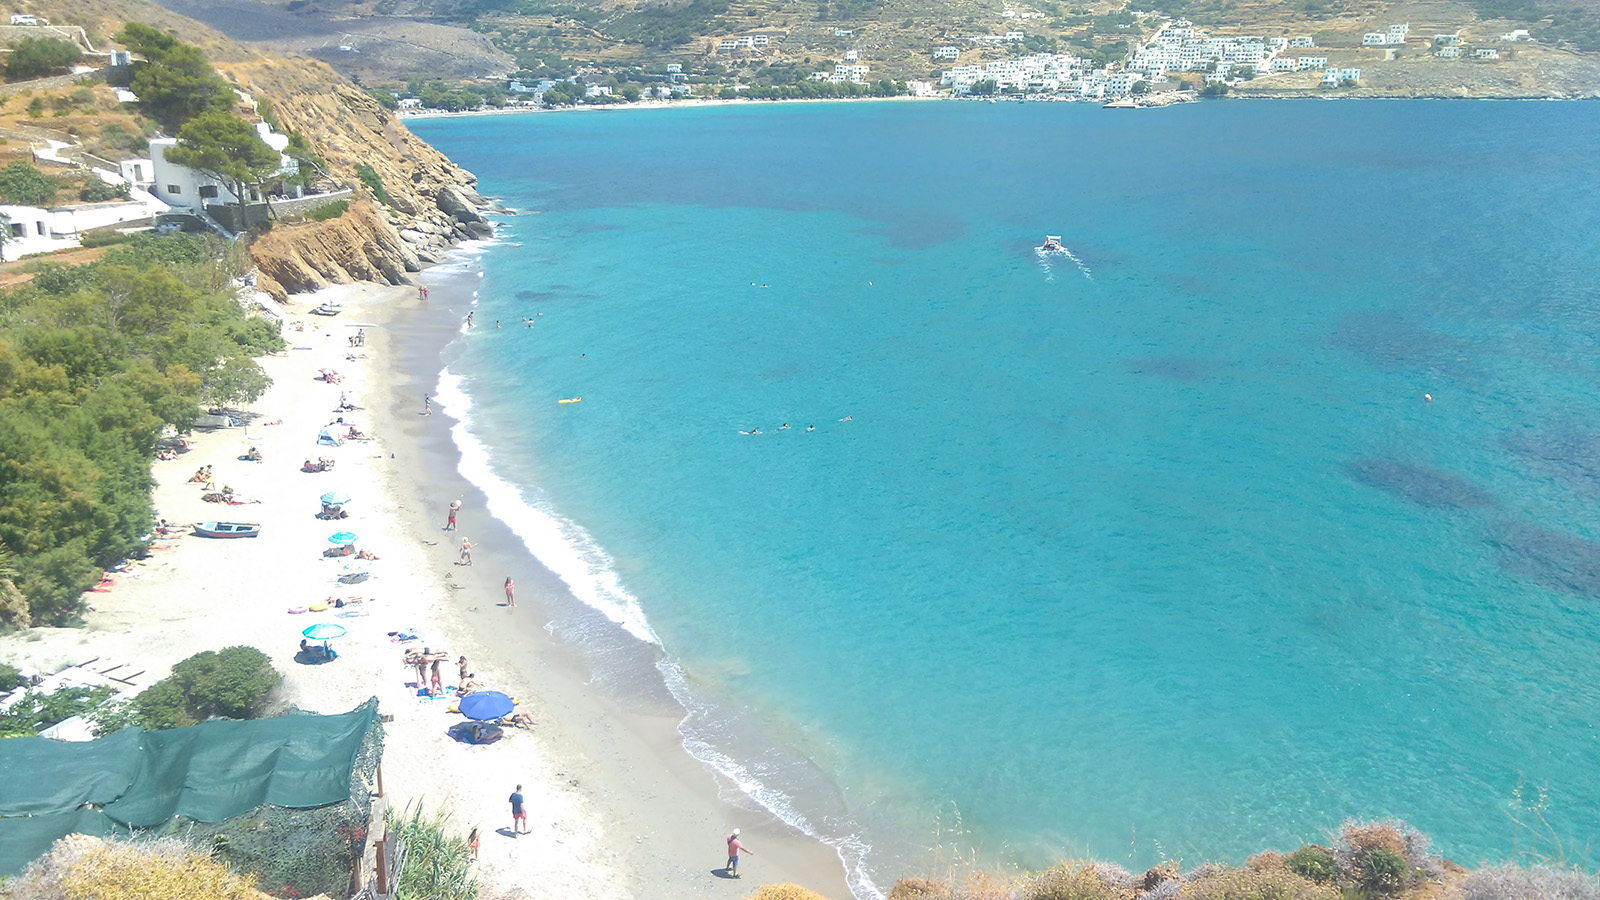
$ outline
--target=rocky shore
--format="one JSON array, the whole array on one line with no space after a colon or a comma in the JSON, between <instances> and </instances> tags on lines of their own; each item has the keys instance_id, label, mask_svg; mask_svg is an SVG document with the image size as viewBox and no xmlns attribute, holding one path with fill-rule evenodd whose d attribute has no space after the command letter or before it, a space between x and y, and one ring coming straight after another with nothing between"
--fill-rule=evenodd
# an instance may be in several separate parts
<instances>
[{"instance_id":1,"label":"rocky shore","mask_svg":"<svg viewBox=\"0 0 1600 900\"><path fill-rule=\"evenodd\" d=\"M260 287L276 298L356 281L403 285L425 266L442 261L448 248L464 240L488 238L493 230L482 213L490 206L475 190L477 178L410 133L401 122L370 96L321 63L306 58L276 59L259 57L219 67L244 90L267 104L282 130L301 133L326 164L329 175L362 193L344 216L328 221L276 227L251 242L251 256L261 272Z\"/></svg>"}]
</instances>

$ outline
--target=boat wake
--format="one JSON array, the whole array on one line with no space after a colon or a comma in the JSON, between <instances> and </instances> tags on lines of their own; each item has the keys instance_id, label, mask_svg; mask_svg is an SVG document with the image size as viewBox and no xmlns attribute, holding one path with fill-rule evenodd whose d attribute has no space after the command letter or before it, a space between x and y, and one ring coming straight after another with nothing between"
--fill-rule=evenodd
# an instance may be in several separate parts
<instances>
[{"instance_id":1,"label":"boat wake","mask_svg":"<svg viewBox=\"0 0 1600 900\"><path fill-rule=\"evenodd\" d=\"M1045 242L1034 250L1047 274L1047 281L1053 281L1053 272L1049 264L1051 256L1063 256L1072 261L1087 280L1093 281L1092 272L1088 266L1061 242L1060 236L1054 235L1046 235Z\"/></svg>"}]
</instances>

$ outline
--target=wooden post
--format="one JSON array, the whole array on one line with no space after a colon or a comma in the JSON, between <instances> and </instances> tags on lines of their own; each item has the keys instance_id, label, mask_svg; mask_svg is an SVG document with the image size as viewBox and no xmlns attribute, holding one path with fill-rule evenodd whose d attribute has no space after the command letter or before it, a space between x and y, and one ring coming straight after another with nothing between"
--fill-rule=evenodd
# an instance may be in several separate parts
<instances>
[{"instance_id":1,"label":"wooden post","mask_svg":"<svg viewBox=\"0 0 1600 900\"><path fill-rule=\"evenodd\" d=\"M385 792L383 783L383 779L381 761L377 765L376 770L377 788L377 792L380 797L384 796Z\"/></svg>"},{"instance_id":2,"label":"wooden post","mask_svg":"<svg viewBox=\"0 0 1600 900\"><path fill-rule=\"evenodd\" d=\"M386 857L386 841L382 837L374 843L375 857L376 892L380 897L387 897L390 893L388 882L389 869Z\"/></svg>"}]
</instances>

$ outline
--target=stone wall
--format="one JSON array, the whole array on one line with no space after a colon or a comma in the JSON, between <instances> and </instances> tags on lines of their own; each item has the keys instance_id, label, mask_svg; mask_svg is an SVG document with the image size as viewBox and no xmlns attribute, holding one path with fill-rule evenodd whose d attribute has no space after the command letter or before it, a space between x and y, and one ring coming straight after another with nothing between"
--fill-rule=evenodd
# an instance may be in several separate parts
<instances>
[{"instance_id":1,"label":"stone wall","mask_svg":"<svg viewBox=\"0 0 1600 900\"><path fill-rule=\"evenodd\" d=\"M270 213L267 202L250 203L245 206L247 224L258 225L269 221L276 222L298 219L321 207L343 200L348 201L354 198L354 192L349 188L300 198L270 201ZM204 209L231 231L240 231L237 204L207 203Z\"/></svg>"}]
</instances>

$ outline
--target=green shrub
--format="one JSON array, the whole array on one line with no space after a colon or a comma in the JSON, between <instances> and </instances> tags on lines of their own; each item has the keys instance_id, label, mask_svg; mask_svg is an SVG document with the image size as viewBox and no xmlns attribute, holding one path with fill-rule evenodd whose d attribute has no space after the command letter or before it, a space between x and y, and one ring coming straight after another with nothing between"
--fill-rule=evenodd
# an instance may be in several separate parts
<instances>
[{"instance_id":1,"label":"green shrub","mask_svg":"<svg viewBox=\"0 0 1600 900\"><path fill-rule=\"evenodd\" d=\"M16 688L22 681L19 670L8 664L0 663L0 693L6 693Z\"/></svg>"},{"instance_id":2,"label":"green shrub","mask_svg":"<svg viewBox=\"0 0 1600 900\"><path fill-rule=\"evenodd\" d=\"M58 38L29 38L24 38L14 45L6 63L6 74L9 79L20 79L31 78L67 69L82 60L82 52L76 45Z\"/></svg>"},{"instance_id":3,"label":"green shrub","mask_svg":"<svg viewBox=\"0 0 1600 900\"><path fill-rule=\"evenodd\" d=\"M349 205L348 200L341 200L316 208L307 214L307 218L317 222L325 221L341 217L348 211Z\"/></svg>"},{"instance_id":4,"label":"green shrub","mask_svg":"<svg viewBox=\"0 0 1600 900\"><path fill-rule=\"evenodd\" d=\"M390 200L379 175L368 163L359 163L354 167L359 178L380 202L388 204Z\"/></svg>"},{"instance_id":5,"label":"green shrub","mask_svg":"<svg viewBox=\"0 0 1600 900\"><path fill-rule=\"evenodd\" d=\"M1330 881L1338 875L1338 866L1331 852L1321 847L1311 846L1304 846L1290 854L1285 860L1285 865L1288 870L1311 881L1320 883Z\"/></svg>"},{"instance_id":6,"label":"green shrub","mask_svg":"<svg viewBox=\"0 0 1600 900\"><path fill-rule=\"evenodd\" d=\"M132 702L141 724L150 730L189 726L216 717L247 719L258 717L265 709L268 695L281 679L266 655L253 647L235 646L218 652L208 651L197 654L173 666L172 675L142 691Z\"/></svg>"},{"instance_id":7,"label":"green shrub","mask_svg":"<svg viewBox=\"0 0 1600 900\"><path fill-rule=\"evenodd\" d=\"M115 245L125 243L131 239L129 235L110 233L103 234L91 234L83 236L80 240L81 245L86 248L95 248Z\"/></svg>"},{"instance_id":8,"label":"green shrub","mask_svg":"<svg viewBox=\"0 0 1600 900\"><path fill-rule=\"evenodd\" d=\"M1376 848L1364 854L1361 863L1361 884L1369 890L1381 893L1390 893L1398 891L1407 885L1411 879L1411 866L1402 854L1386 848Z\"/></svg>"},{"instance_id":9,"label":"green shrub","mask_svg":"<svg viewBox=\"0 0 1600 900\"><path fill-rule=\"evenodd\" d=\"M15 161L0 169L0 200L10 203L28 206L44 206L53 201L60 187L59 182L26 162Z\"/></svg>"},{"instance_id":10,"label":"green shrub","mask_svg":"<svg viewBox=\"0 0 1600 900\"><path fill-rule=\"evenodd\" d=\"M61 687L49 694L41 694L31 690L0 716L0 737L31 736L75 716L89 715L113 696L110 688Z\"/></svg>"},{"instance_id":11,"label":"green shrub","mask_svg":"<svg viewBox=\"0 0 1600 900\"><path fill-rule=\"evenodd\" d=\"M424 818L420 809L414 807L408 816L389 807L387 826L391 833L397 833L408 849L396 887L398 897L431 898L435 900L475 900L479 886L471 870L471 853L464 835L447 834L448 818L441 812Z\"/></svg>"},{"instance_id":12,"label":"green shrub","mask_svg":"<svg viewBox=\"0 0 1600 900\"><path fill-rule=\"evenodd\" d=\"M129 195L128 185L110 185L96 178L86 184L80 191L80 199L87 202L101 202L119 199L126 199Z\"/></svg>"}]
</instances>

